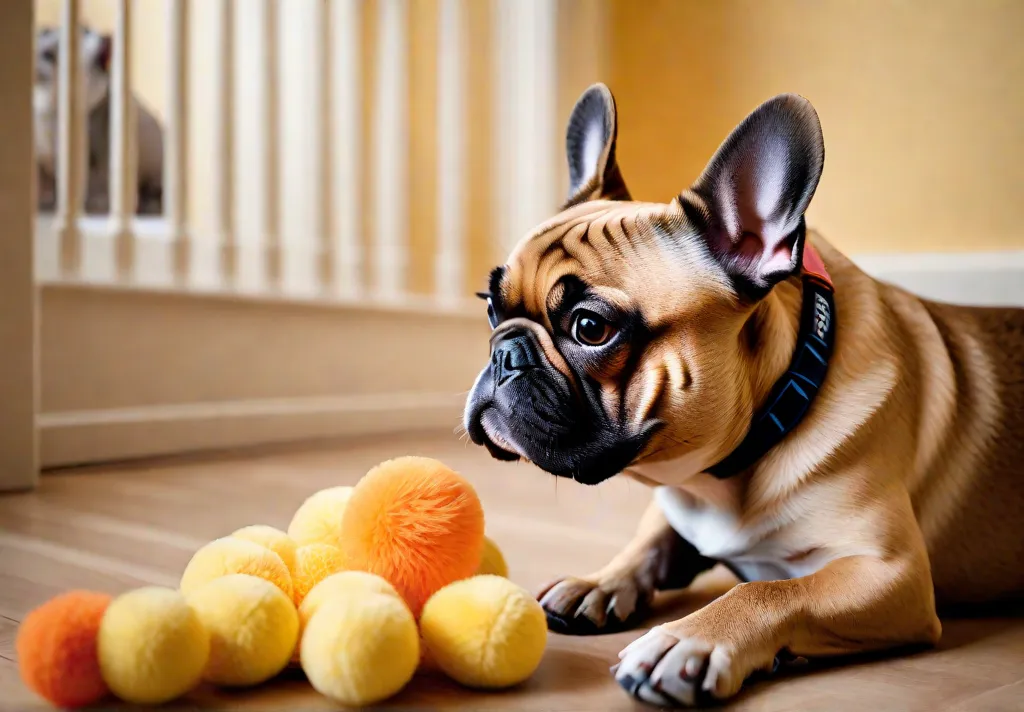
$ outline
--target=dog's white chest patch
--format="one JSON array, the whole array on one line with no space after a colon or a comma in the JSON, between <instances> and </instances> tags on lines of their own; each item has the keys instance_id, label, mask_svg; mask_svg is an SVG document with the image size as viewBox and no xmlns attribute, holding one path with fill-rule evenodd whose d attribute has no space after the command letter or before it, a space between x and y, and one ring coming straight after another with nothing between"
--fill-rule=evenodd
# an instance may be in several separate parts
<instances>
[{"instance_id":1,"label":"dog's white chest patch","mask_svg":"<svg viewBox=\"0 0 1024 712\"><path fill-rule=\"evenodd\" d=\"M726 563L746 580L775 580L799 577L815 572L828 563L829 558L825 553L805 555L782 541L776 534L776 522L763 521L750 525L741 525L738 514L700 502L675 487L658 487L653 494L672 528L691 544L704 556Z\"/></svg>"}]
</instances>

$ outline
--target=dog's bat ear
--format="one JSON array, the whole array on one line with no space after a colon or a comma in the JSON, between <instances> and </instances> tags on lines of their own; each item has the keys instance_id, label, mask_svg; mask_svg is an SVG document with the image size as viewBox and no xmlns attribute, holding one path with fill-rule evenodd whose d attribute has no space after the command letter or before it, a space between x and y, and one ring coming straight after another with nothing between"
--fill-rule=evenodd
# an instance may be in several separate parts
<instances>
[{"instance_id":1,"label":"dog's bat ear","mask_svg":"<svg viewBox=\"0 0 1024 712\"><path fill-rule=\"evenodd\" d=\"M770 99L749 115L723 143L693 187L679 196L685 211L699 223L713 255L748 296L763 296L773 285L797 271L801 262L805 230L804 214L814 194L823 170L824 156L823 138L818 116L809 101L797 95L787 94Z\"/></svg>"},{"instance_id":2,"label":"dog's bat ear","mask_svg":"<svg viewBox=\"0 0 1024 712\"><path fill-rule=\"evenodd\" d=\"M113 49L113 39L111 35L107 34L101 34L97 36L94 60L96 67L105 72L109 73L111 69L111 64Z\"/></svg>"},{"instance_id":3,"label":"dog's bat ear","mask_svg":"<svg viewBox=\"0 0 1024 712\"><path fill-rule=\"evenodd\" d=\"M603 84L595 84L588 88L577 101L568 123L566 134L566 149L570 182L567 201L563 207L567 207L591 200L630 200L630 195L623 180L616 161L615 148L617 133L617 118L615 101L608 87Z\"/></svg>"},{"instance_id":4,"label":"dog's bat ear","mask_svg":"<svg viewBox=\"0 0 1024 712\"><path fill-rule=\"evenodd\" d=\"M109 74L113 48L113 35L101 33L90 27L83 25L81 38L86 70L93 69L98 70Z\"/></svg>"}]
</instances>

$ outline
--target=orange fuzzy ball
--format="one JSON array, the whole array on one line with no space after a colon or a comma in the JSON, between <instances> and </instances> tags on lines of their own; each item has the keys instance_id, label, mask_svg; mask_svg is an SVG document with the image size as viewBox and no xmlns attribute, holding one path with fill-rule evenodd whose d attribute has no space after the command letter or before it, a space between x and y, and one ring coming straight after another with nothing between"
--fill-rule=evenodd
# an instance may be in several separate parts
<instances>
[{"instance_id":1,"label":"orange fuzzy ball","mask_svg":"<svg viewBox=\"0 0 1024 712\"><path fill-rule=\"evenodd\" d=\"M19 628L16 647L21 677L25 685L55 706L69 708L93 705L109 692L101 674L97 654L97 637L101 620L112 599L106 594L83 591L72 591L56 597L29 613Z\"/></svg>"},{"instance_id":2,"label":"orange fuzzy ball","mask_svg":"<svg viewBox=\"0 0 1024 712\"><path fill-rule=\"evenodd\" d=\"M382 463L366 474L354 488L343 518L340 542L347 566L351 569L367 571L381 576L394 586L417 617L424 603L433 593L454 581L472 576L480 562L484 544L484 514L479 498L470 483L440 462L423 457L404 457Z\"/></svg>"},{"instance_id":3,"label":"orange fuzzy ball","mask_svg":"<svg viewBox=\"0 0 1024 712\"><path fill-rule=\"evenodd\" d=\"M324 579L333 574L343 571L346 567L341 551L336 547L323 543L313 543L298 547L296 551L296 561L293 579L293 600L296 606L300 605L308 592Z\"/></svg>"}]
</instances>

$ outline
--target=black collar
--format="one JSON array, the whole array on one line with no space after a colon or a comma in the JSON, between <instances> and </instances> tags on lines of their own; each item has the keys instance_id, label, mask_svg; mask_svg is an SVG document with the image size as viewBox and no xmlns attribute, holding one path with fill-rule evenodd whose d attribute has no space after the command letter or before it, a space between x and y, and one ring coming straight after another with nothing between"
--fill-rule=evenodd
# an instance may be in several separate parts
<instances>
[{"instance_id":1,"label":"black collar","mask_svg":"<svg viewBox=\"0 0 1024 712\"><path fill-rule=\"evenodd\" d=\"M734 451L723 460L705 471L721 480L740 473L752 466L797 426L810 408L825 379L833 349L836 324L833 286L825 268L813 247L807 242L805 249L803 276L803 297L800 327L793 358L787 370L775 384L766 401L766 405L756 414L745 438Z\"/></svg>"}]
</instances>

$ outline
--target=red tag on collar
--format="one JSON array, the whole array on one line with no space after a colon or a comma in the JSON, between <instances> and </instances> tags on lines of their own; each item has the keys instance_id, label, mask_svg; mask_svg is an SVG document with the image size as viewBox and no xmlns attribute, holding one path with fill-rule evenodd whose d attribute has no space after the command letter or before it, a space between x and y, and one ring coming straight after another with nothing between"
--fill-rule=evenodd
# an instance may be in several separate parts
<instances>
[{"instance_id":1,"label":"red tag on collar","mask_svg":"<svg viewBox=\"0 0 1024 712\"><path fill-rule=\"evenodd\" d=\"M810 242L805 242L803 253L802 268L804 273L814 276L830 286L833 286L831 278L820 255Z\"/></svg>"}]
</instances>

